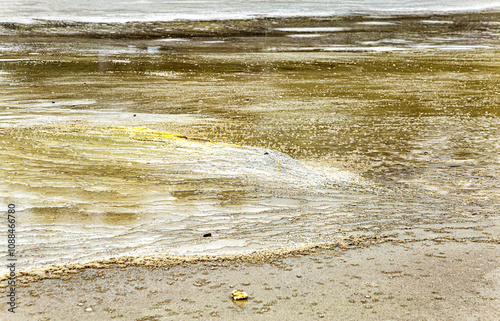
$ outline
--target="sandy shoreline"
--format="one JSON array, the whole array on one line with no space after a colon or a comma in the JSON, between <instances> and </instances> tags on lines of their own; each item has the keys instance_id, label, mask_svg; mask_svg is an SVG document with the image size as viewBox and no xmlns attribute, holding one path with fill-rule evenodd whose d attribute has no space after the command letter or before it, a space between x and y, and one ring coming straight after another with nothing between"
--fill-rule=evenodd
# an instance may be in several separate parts
<instances>
[{"instance_id":1,"label":"sandy shoreline","mask_svg":"<svg viewBox=\"0 0 500 321\"><path fill-rule=\"evenodd\" d=\"M7 305L2 305L2 314L9 320L178 320L192 319L225 320L287 320L291 319L360 320L497 320L500 316L500 245L495 238L460 237L448 236L423 239L387 239L384 243L367 246L366 242L359 246L339 246L328 249L310 249L308 253L251 262L225 260L178 264L174 266L156 267L133 266L83 269L69 277L33 281L17 288L18 307L15 316L7 312ZM250 299L240 304L232 302L230 294L235 288L248 292ZM498 220L490 220L489 227L481 229L482 233L490 236L498 234ZM5 296L7 291L3 287L1 294Z\"/></svg>"}]
</instances>

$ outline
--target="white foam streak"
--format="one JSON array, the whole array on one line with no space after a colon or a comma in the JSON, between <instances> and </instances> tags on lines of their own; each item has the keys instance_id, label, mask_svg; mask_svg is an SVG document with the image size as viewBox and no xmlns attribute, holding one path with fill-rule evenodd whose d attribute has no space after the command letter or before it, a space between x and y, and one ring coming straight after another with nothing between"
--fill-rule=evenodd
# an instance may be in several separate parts
<instances>
[{"instance_id":1,"label":"white foam streak","mask_svg":"<svg viewBox=\"0 0 500 321\"><path fill-rule=\"evenodd\" d=\"M261 1L257 0L217 0L163 1L147 0L139 2L132 0L110 0L106 1L90 0L85 1L65 0L58 1L46 0L40 0L35 3L27 0L2 1L2 10L0 14L0 22L36 23L46 20L56 20L82 22L96 22L119 23L138 21L210 20L245 19L252 19L258 17L328 16L333 16L357 14L387 15L398 14L436 13L477 11L489 9L500 9L500 1L477 0L472 2L467 0L444 0L439 2L426 0L410 1L369 0L365 1L339 0L334 2L327 0L302 1L294 0Z\"/></svg>"}]
</instances>

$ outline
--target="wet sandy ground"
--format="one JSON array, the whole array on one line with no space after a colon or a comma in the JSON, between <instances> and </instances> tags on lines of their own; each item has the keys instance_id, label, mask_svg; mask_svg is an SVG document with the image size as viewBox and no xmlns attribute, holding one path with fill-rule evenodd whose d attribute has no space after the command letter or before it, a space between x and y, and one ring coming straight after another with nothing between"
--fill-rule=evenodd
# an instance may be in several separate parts
<instances>
[{"instance_id":1,"label":"wet sandy ground","mask_svg":"<svg viewBox=\"0 0 500 321\"><path fill-rule=\"evenodd\" d=\"M470 241L453 241L442 238L406 242L389 239L380 244L363 247L351 246L312 250L306 255L278 257L268 262L225 261L203 262L159 268L134 267L99 269L89 269L64 279L49 279L32 283L19 288L18 295L19 306L15 316L9 315L7 320L185 320L189 319L220 320L317 320L498 320L500 316L500 249L498 243ZM249 293L249 300L234 302L230 294L235 288Z\"/></svg>"},{"instance_id":2,"label":"wet sandy ground","mask_svg":"<svg viewBox=\"0 0 500 321\"><path fill-rule=\"evenodd\" d=\"M310 320L497 320L500 316L500 222L497 218L487 217L468 222L413 226L390 235L360 235L287 251L262 251L240 256L192 257L165 258L156 256L138 258L116 262L90 264L37 275L27 275L18 279L17 296L18 307L15 316L6 312L6 304L1 312L9 320L175 320L198 319L221 320L287 320L291 319ZM237 289L249 294L248 300L235 302L231 298L231 292ZM7 290L1 287L0 294L5 297Z\"/></svg>"}]
</instances>

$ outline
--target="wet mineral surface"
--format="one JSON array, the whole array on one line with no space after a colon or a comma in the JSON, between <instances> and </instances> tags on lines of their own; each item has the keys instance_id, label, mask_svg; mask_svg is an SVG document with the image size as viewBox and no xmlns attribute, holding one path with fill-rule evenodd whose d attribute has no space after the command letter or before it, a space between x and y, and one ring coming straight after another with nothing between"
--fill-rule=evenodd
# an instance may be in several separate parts
<instances>
[{"instance_id":1,"label":"wet mineral surface","mask_svg":"<svg viewBox=\"0 0 500 321\"><path fill-rule=\"evenodd\" d=\"M261 256L267 272L275 261L309 253L318 246L330 257L338 244L349 253L356 253L354 248L383 243L389 252L391 242L423 244L444 243L454 254L445 267L451 271L471 247L492 260L477 276L463 266L472 283L498 267L498 207L500 191L500 134L498 13L380 18L375 17L262 19L230 21L108 24L45 22L34 24L0 24L0 170L2 202L17 204L20 276L31 287L68 287L65 282L41 279L68 278L76 272L86 288L96 279L97 268L107 267L106 278L115 273L142 273L141 267L178 268L188 261L191 269L205 270L204 264L221 260L255 263L255 256ZM229 287L218 294L216 314L224 304L245 314L271 308L272 296L246 310L232 304L229 294L237 288ZM443 305L444 300L401 303L419 295L409 292L398 298L398 316L406 315L408 307ZM79 297L90 289L74 291L83 313L119 309ZM168 320L170 313L192 312L189 303L191 293L181 311L165 303L158 313L130 315ZM341 298L349 303L351 299L368 311L375 294L357 291ZM485 301L476 297L466 311L483 303L498 316L497 292L488 292ZM293 261L287 268L293 270L268 287L280 287L303 274ZM43 319L42 301L24 296L21 303ZM311 306L314 317L328 316L334 310ZM407 273L400 267L387 270L374 279ZM272 295L293 298L293 291L284 290ZM238 285L235 280L210 279L214 282ZM240 287L252 297L258 289ZM431 267L436 249L431 256L423 257ZM438 317L423 313L422 319ZM403 262L408 260L398 246ZM418 265L410 265L414 276ZM451 319L459 312L448 311Z\"/></svg>"}]
</instances>

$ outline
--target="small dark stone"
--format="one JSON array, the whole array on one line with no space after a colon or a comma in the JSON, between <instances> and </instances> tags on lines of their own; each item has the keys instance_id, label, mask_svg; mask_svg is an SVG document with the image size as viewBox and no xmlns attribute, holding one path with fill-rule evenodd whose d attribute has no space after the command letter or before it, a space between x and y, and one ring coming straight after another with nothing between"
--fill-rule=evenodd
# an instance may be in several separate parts
<instances>
[{"instance_id":1,"label":"small dark stone","mask_svg":"<svg viewBox=\"0 0 500 321\"><path fill-rule=\"evenodd\" d=\"M204 234L203 237L210 237L213 235L210 233L206 233L208 234Z\"/></svg>"},{"instance_id":2,"label":"small dark stone","mask_svg":"<svg viewBox=\"0 0 500 321\"><path fill-rule=\"evenodd\" d=\"M424 155L429 155L429 152L424 152Z\"/></svg>"},{"instance_id":3,"label":"small dark stone","mask_svg":"<svg viewBox=\"0 0 500 321\"><path fill-rule=\"evenodd\" d=\"M133 114L133 117L136 117L136 114Z\"/></svg>"},{"instance_id":4,"label":"small dark stone","mask_svg":"<svg viewBox=\"0 0 500 321\"><path fill-rule=\"evenodd\" d=\"M269 152L265 152L264 155L269 155Z\"/></svg>"},{"instance_id":5,"label":"small dark stone","mask_svg":"<svg viewBox=\"0 0 500 321\"><path fill-rule=\"evenodd\" d=\"M56 101L52 101L53 105L55 102Z\"/></svg>"}]
</instances>

